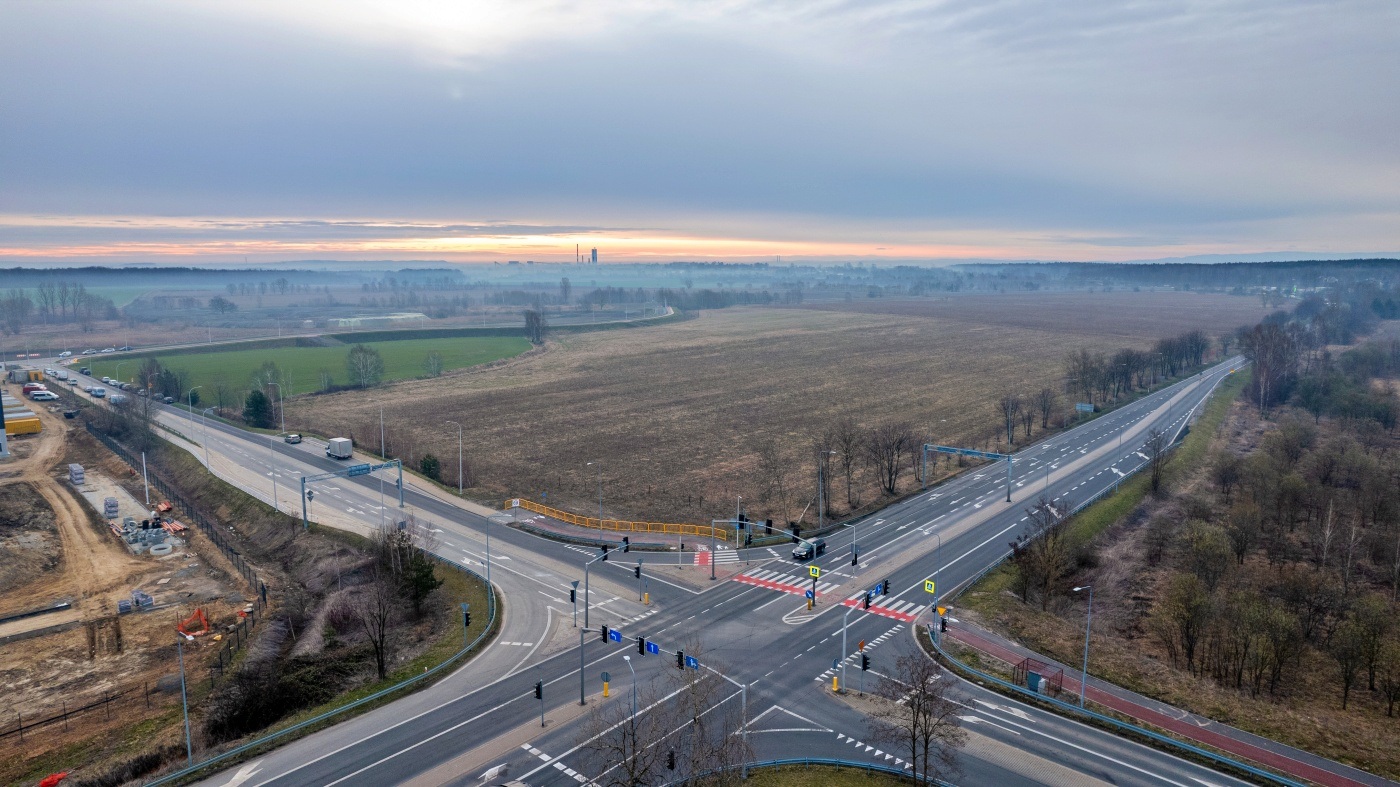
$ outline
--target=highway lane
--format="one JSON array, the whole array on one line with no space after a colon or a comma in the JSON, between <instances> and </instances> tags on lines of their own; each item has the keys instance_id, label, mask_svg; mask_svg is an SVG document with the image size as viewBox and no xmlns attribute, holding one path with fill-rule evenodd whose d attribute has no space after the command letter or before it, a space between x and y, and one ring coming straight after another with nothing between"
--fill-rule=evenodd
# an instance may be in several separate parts
<instances>
[{"instance_id":1,"label":"highway lane","mask_svg":"<svg viewBox=\"0 0 1400 787\"><path fill-rule=\"evenodd\" d=\"M1024 487L1040 479L1052 494L1090 493L1120 478L1108 469L1131 454L1108 456L1105 447L1118 441L1114 429L1129 428L1142 435L1148 426L1179 424L1203 396L1209 377L1188 381L1091 423L1032 448L1013 468L1013 505L1004 504L1004 475L996 465L976 470L873 516L859 526L863 565L852 576L847 552L855 527L828 539L833 548L816 562L835 583L822 594L813 615L799 596L739 582L724 582L700 595L686 589L652 586L659 607L637 620L622 610L600 614L595 623L612 621L630 635L703 639L717 656L740 665L740 678L756 682L754 699L769 691L803 702L802 711L832 713L825 673L841 648L829 626L838 621L841 601L888 573L899 597L922 588L923 577L930 575L929 552L942 558L936 570L944 584L969 577L1005 552L1004 535L1019 522L1019 510L1036 490ZM453 759L488 735L531 715L524 700L534 682L521 675L501 680L467 699L442 700L447 692L430 691L439 702L415 717L397 703L366 716L363 724L342 725L276 752L259 766L279 784L382 783L385 776L398 780ZM448 503L422 495L416 502L427 514L448 517L462 530L442 527L446 548L480 549L480 534L490 521L457 510ZM496 526L501 541L526 551L529 560L561 564L564 575L594 551L547 541ZM576 702L577 662L564 652L525 669L549 677L550 695L560 694L559 703ZM850 641L878 639L899 622L893 603L883 614L852 613ZM377 508L377 480L355 479L341 488L349 507L386 518ZM287 469L316 472L344 466L292 446L274 444L273 453L295 460ZM617 659L627 649L588 644L586 659ZM790 561L779 559L746 571L797 573ZM246 432L210 425L232 443L249 442ZM320 755L337 750L325 738L352 742L351 747L327 758ZM1133 769L1114 764L1109 770L1119 781L1129 779ZM254 463L263 452L244 447L243 461ZM772 558L767 549L747 550L748 558ZM1174 398L1178 399L1146 419L1151 407ZM467 728L482 731L474 738L457 734ZM482 710L489 712L490 725L480 723ZM608 575L602 575L595 587L609 585ZM530 588L522 586L511 593L529 595ZM974 757L980 769L996 767ZM937 550L934 535L948 542ZM1051 465L1048 479L1038 465ZM567 584L556 576L556 590Z\"/></svg>"}]
</instances>

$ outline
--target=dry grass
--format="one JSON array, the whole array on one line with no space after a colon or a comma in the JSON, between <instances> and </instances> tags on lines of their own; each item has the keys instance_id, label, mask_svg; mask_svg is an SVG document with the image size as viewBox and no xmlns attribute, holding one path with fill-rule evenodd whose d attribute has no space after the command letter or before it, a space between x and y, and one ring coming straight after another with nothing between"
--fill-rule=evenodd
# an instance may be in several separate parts
<instances>
[{"instance_id":1,"label":"dry grass","mask_svg":"<svg viewBox=\"0 0 1400 787\"><path fill-rule=\"evenodd\" d=\"M455 476L456 436L446 419L462 422L467 455L478 471L477 493L493 502L508 494L525 496L586 513L597 507L598 478L589 461L602 463L604 507L610 517L698 522L728 515L741 494L751 515L782 520L776 505L760 505L755 453L760 445L773 440L793 466L793 519L815 494L811 438L845 415L866 426L907 419L935 440L996 446L993 400L1007 389L1025 392L1060 384L1063 354L1078 347L1107 350L1128 344L1144 346L1162 336L1197 327L1219 298L1207 297L1207 307L1190 307L1195 296L1174 296L1148 320L1142 319L1145 297L1125 293L1044 297L1040 329L1005 327L1027 309L1024 297L977 298L982 321L800 309L732 309L705 313L697 320L630 331L564 337L546 353L489 370L459 373L431 382L408 382L375 391L303 398L288 407L289 427L355 437L361 447L378 448L378 408L383 405L390 452L412 462L428 451L442 459L444 477ZM1113 331L1081 331L1085 299L1094 299L1097 323L1115 324ZM1232 314L1219 322L1235 325L1241 316ZM843 503L844 488L832 496ZM867 483L866 502L875 494Z\"/></svg>"}]
</instances>

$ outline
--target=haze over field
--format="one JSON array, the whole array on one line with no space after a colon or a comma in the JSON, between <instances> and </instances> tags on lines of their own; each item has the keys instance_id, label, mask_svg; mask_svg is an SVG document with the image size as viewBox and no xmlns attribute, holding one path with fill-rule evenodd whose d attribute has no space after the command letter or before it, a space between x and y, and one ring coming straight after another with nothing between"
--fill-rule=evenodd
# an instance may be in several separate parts
<instances>
[{"instance_id":1,"label":"haze over field","mask_svg":"<svg viewBox=\"0 0 1400 787\"><path fill-rule=\"evenodd\" d=\"M1247 253L1382 254L1400 249L1400 150L1393 141L1400 95L1400 7L1383 0L1137 5L1009 0L991 3L632 2L573 4L534 2L186 3L153 0L127 3L7 3L0 10L0 259L12 262L326 259L570 260L576 244L600 247L604 259L886 259L1013 258L1116 260Z\"/></svg>"}]
</instances>

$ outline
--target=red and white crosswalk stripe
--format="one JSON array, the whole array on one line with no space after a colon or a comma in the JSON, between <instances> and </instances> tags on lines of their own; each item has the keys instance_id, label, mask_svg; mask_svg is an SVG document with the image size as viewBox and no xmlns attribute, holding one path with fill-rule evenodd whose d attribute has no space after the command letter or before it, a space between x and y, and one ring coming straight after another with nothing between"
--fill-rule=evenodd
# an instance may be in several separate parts
<instances>
[{"instance_id":1,"label":"red and white crosswalk stripe","mask_svg":"<svg viewBox=\"0 0 1400 787\"><path fill-rule=\"evenodd\" d=\"M804 580L800 577L771 570L756 569L732 577L733 581L782 592L799 595L803 595L812 588L811 580ZM838 586L832 583L819 581L815 589L818 596L826 594Z\"/></svg>"},{"instance_id":2,"label":"red and white crosswalk stripe","mask_svg":"<svg viewBox=\"0 0 1400 787\"><path fill-rule=\"evenodd\" d=\"M712 552L702 547L694 554L694 566L709 566L712 562L719 565L738 562L740 557L736 550L720 548Z\"/></svg>"}]
</instances>

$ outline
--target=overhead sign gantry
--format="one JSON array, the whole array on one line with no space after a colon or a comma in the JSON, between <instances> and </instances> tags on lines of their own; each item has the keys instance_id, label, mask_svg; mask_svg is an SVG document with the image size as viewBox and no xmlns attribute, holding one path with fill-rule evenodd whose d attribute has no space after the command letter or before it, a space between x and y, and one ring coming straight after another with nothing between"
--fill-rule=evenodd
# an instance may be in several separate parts
<instances>
[{"instance_id":1,"label":"overhead sign gantry","mask_svg":"<svg viewBox=\"0 0 1400 787\"><path fill-rule=\"evenodd\" d=\"M368 475L379 470L393 467L398 469L398 477L395 484L398 495L398 504L400 508L404 508L404 492L402 466L401 460L396 459L377 464L364 463L350 466L342 470L311 476L302 476L300 480L301 484L301 498L303 529L308 528L308 505L315 491L307 489L307 484L337 477L352 477Z\"/></svg>"},{"instance_id":2,"label":"overhead sign gantry","mask_svg":"<svg viewBox=\"0 0 1400 787\"><path fill-rule=\"evenodd\" d=\"M981 451L980 450L939 445L926 444L922 446L923 480L926 484L927 472L927 455L930 450L940 453L984 459L995 461L1005 459L1007 463L1006 488L1006 502L1011 503L1013 455Z\"/></svg>"}]
</instances>

